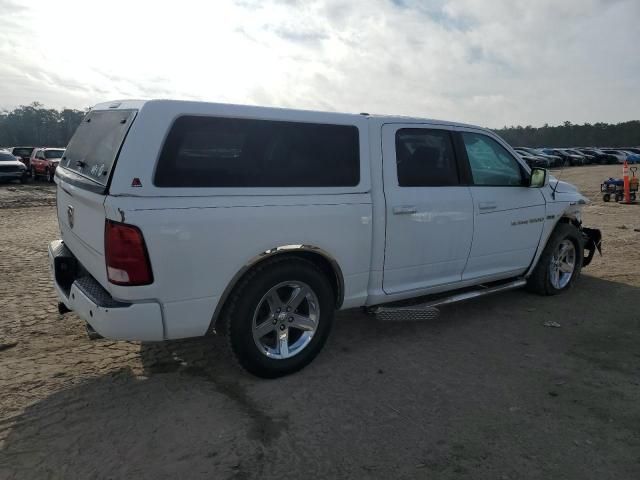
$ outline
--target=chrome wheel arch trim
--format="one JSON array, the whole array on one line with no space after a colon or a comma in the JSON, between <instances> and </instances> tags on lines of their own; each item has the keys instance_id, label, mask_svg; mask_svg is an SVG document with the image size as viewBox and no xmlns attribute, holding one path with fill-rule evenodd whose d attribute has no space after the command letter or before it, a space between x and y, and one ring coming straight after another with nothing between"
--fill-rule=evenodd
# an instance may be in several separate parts
<instances>
[{"instance_id":1,"label":"chrome wheel arch trim","mask_svg":"<svg viewBox=\"0 0 640 480\"><path fill-rule=\"evenodd\" d=\"M313 254L321 256L328 262L332 269L337 287L336 298L336 309L340 308L343 302L345 293L344 278L342 271L338 263L334 257L326 251L313 245L303 244L291 244L273 247L251 258L245 264L232 278L226 287L217 304L208 329L206 333L215 333L215 326L226 303L229 297L242 277L253 268L260 263L277 255L298 254Z\"/></svg>"}]
</instances>

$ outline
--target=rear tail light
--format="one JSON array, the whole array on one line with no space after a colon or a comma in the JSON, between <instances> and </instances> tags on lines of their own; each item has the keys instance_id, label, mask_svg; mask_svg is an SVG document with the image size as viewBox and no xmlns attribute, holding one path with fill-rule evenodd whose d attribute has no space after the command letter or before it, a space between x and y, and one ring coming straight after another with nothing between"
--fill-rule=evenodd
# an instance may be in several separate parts
<instances>
[{"instance_id":1,"label":"rear tail light","mask_svg":"<svg viewBox=\"0 0 640 480\"><path fill-rule=\"evenodd\" d=\"M112 284L128 286L146 285L153 282L153 276L149 259L143 235L138 227L117 222L106 220L105 225L105 255L108 279Z\"/></svg>"}]
</instances>

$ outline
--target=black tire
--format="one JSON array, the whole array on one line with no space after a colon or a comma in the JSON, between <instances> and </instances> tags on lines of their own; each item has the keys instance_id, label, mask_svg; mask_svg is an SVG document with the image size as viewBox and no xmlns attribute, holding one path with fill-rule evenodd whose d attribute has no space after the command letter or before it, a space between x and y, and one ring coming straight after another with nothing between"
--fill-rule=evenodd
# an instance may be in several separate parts
<instances>
[{"instance_id":1,"label":"black tire","mask_svg":"<svg viewBox=\"0 0 640 480\"><path fill-rule=\"evenodd\" d=\"M556 295L570 288L579 276L581 271L584 255L584 242L581 234L578 228L571 224L565 223L559 223L549 238L541 256L532 274L528 279L527 289L536 293L547 296ZM567 284L560 288L556 288L551 281L551 265L553 253L558 249L561 243L566 240L570 240L573 244L575 249L575 266L571 277Z\"/></svg>"},{"instance_id":2,"label":"black tire","mask_svg":"<svg viewBox=\"0 0 640 480\"><path fill-rule=\"evenodd\" d=\"M615 196L615 201L618 202L622 201L624 197L623 198L623 194L619 193L618 192Z\"/></svg>"},{"instance_id":3,"label":"black tire","mask_svg":"<svg viewBox=\"0 0 640 480\"><path fill-rule=\"evenodd\" d=\"M265 261L245 276L230 297L228 306L224 311L220 329L227 337L230 349L240 365L250 373L263 378L275 378L293 373L303 368L315 358L327 340L333 321L335 306L335 296L332 286L324 273L312 262L299 258L283 257ZM304 282L318 298L319 314L316 330L308 344L299 352L293 356L285 359L270 358L259 349L253 338L253 317L265 295L270 289L282 283L292 281Z\"/></svg>"},{"instance_id":4,"label":"black tire","mask_svg":"<svg viewBox=\"0 0 640 480\"><path fill-rule=\"evenodd\" d=\"M611 195L609 193L605 193L603 196L603 201L605 202L609 202L611 199Z\"/></svg>"},{"instance_id":5,"label":"black tire","mask_svg":"<svg viewBox=\"0 0 640 480\"><path fill-rule=\"evenodd\" d=\"M46 168L45 172L46 178L49 183L53 183L54 179L50 169L48 168Z\"/></svg>"},{"instance_id":6,"label":"black tire","mask_svg":"<svg viewBox=\"0 0 640 480\"><path fill-rule=\"evenodd\" d=\"M36 181L37 179L37 175L36 171L32 166L31 171L31 177L33 181Z\"/></svg>"}]
</instances>

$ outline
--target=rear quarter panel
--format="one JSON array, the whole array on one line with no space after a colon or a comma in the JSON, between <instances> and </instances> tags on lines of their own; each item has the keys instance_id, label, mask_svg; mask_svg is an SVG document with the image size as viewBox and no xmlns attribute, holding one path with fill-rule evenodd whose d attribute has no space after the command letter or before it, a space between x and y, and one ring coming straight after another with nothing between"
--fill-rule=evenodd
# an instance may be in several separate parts
<instances>
[{"instance_id":1,"label":"rear quarter panel","mask_svg":"<svg viewBox=\"0 0 640 480\"><path fill-rule=\"evenodd\" d=\"M371 222L372 208L369 194L308 196L258 197L119 198L110 196L105 205L108 217L140 227L144 235L154 275L154 284L135 288L110 285L113 296L122 300L143 298L159 300L163 305L166 338L176 338L203 335L208 328L219 299L236 274L254 257L274 247L303 244L315 246L330 254L337 262L343 272L345 287L344 308L363 303L367 293L371 248L372 227Z\"/></svg>"}]
</instances>

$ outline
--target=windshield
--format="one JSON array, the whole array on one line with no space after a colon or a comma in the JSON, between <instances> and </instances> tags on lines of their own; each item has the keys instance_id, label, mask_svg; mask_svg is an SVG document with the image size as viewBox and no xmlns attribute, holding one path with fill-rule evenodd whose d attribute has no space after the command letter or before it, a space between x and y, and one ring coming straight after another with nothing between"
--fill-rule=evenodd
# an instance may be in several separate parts
<instances>
[{"instance_id":1,"label":"windshield","mask_svg":"<svg viewBox=\"0 0 640 480\"><path fill-rule=\"evenodd\" d=\"M71 139L64 155L60 163L62 167L72 170L102 185L106 185L109 177L110 172L125 136L136 114L135 110L102 110L90 112L83 120Z\"/></svg>"},{"instance_id":2,"label":"windshield","mask_svg":"<svg viewBox=\"0 0 640 480\"><path fill-rule=\"evenodd\" d=\"M58 150L45 150L44 152L45 158L50 159L57 159L62 157L65 151L65 150L60 149Z\"/></svg>"},{"instance_id":3,"label":"windshield","mask_svg":"<svg viewBox=\"0 0 640 480\"><path fill-rule=\"evenodd\" d=\"M19 148L14 148L12 153L16 156L25 157L29 157L31 154L34 148L32 147L23 147Z\"/></svg>"}]
</instances>

